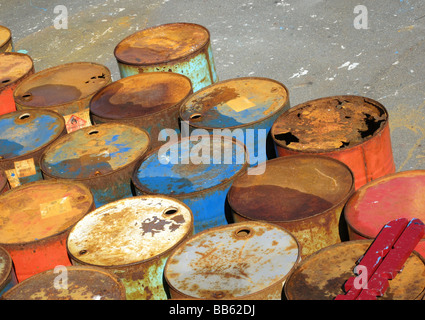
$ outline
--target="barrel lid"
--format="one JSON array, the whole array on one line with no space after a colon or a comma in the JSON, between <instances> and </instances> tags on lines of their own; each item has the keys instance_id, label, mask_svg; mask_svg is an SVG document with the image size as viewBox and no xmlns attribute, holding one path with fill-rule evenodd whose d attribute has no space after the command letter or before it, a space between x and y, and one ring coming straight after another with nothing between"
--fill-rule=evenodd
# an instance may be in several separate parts
<instances>
[{"instance_id":1,"label":"barrel lid","mask_svg":"<svg viewBox=\"0 0 425 320\"><path fill-rule=\"evenodd\" d=\"M353 270L358 260L366 251L372 242L372 240L357 240L344 242L324 248L314 253L303 260L293 271L285 283L284 290L286 297L290 300L331 300L340 294L344 294L342 288L347 279L354 276ZM401 272L397 274L395 278L389 281L389 286L385 294L378 300L412 300L418 298L425 288L425 267L424 260L419 257L416 253L412 253L406 262Z\"/></svg>"},{"instance_id":2,"label":"barrel lid","mask_svg":"<svg viewBox=\"0 0 425 320\"><path fill-rule=\"evenodd\" d=\"M13 287L2 296L6 300L126 300L125 288L118 278L113 274L102 269L88 266L72 266L64 267L42 272L22 281ZM66 277L66 281L62 280Z\"/></svg>"},{"instance_id":3,"label":"barrel lid","mask_svg":"<svg viewBox=\"0 0 425 320\"><path fill-rule=\"evenodd\" d=\"M116 123L106 123L83 128L68 134L62 137L46 149L40 161L41 170L49 176L68 179L87 179L108 174L121 169L131 164L142 156L148 148L150 139L148 133L144 130L133 126Z\"/></svg>"},{"instance_id":4,"label":"barrel lid","mask_svg":"<svg viewBox=\"0 0 425 320\"><path fill-rule=\"evenodd\" d=\"M11 257L9 253L2 247L0 247L0 292L3 287L12 270L13 266L12 258Z\"/></svg>"},{"instance_id":5,"label":"barrel lid","mask_svg":"<svg viewBox=\"0 0 425 320\"><path fill-rule=\"evenodd\" d=\"M232 180L247 169L247 157L245 146L239 142L226 137L222 137L210 135L200 135L201 139L195 141L190 137L185 137L166 146L155 150L145 157L141 163L136 169L133 174L132 180L136 188L147 194L166 194L175 197L191 194L197 192L201 192ZM199 155L207 157L204 158L198 157Z\"/></svg>"},{"instance_id":6,"label":"barrel lid","mask_svg":"<svg viewBox=\"0 0 425 320\"><path fill-rule=\"evenodd\" d=\"M139 74L123 78L116 81L99 90L92 98L90 104L90 112L93 114L102 118L113 119L123 119L144 116L152 114L174 107L179 107L182 100L192 93L192 87L190 79L183 75L175 73L165 72L152 72Z\"/></svg>"},{"instance_id":7,"label":"barrel lid","mask_svg":"<svg viewBox=\"0 0 425 320\"><path fill-rule=\"evenodd\" d=\"M261 291L286 278L299 259L300 252L297 240L288 232L277 225L252 221L247 222L235 223L205 230L188 239L176 248L168 259L164 271L164 277L171 288L187 296L208 299L229 299L242 297Z\"/></svg>"},{"instance_id":8,"label":"barrel lid","mask_svg":"<svg viewBox=\"0 0 425 320\"><path fill-rule=\"evenodd\" d=\"M272 79L256 77L243 77L241 78L231 79L218 82L208 86L196 92L183 102L180 112L180 116L183 121L188 121L191 126L211 129L216 128L226 128L242 126L262 120L271 116L284 108L289 108L289 94L287 88L282 84Z\"/></svg>"},{"instance_id":9,"label":"barrel lid","mask_svg":"<svg viewBox=\"0 0 425 320\"><path fill-rule=\"evenodd\" d=\"M4 159L10 159L28 154L45 147L61 136L65 129L65 123L63 118L57 113L46 110L36 110L17 111L5 114L0 116L0 156Z\"/></svg>"},{"instance_id":10,"label":"barrel lid","mask_svg":"<svg viewBox=\"0 0 425 320\"><path fill-rule=\"evenodd\" d=\"M268 160L265 165L265 170L263 174L243 174L234 181L228 193L228 201L231 208L238 214L248 219L272 221L289 221L305 219L329 210L335 206L340 206L345 203L354 190L354 178L350 169L340 161L328 157L309 155L294 155Z\"/></svg>"},{"instance_id":11,"label":"barrel lid","mask_svg":"<svg viewBox=\"0 0 425 320\"><path fill-rule=\"evenodd\" d=\"M84 264L108 267L109 266L119 266L139 263L156 257L172 249L185 238L191 235L193 231L193 218L191 210L183 203L175 199L163 196L135 196L135 197L114 201L96 209L80 220L71 230L67 242L68 251L73 258Z\"/></svg>"},{"instance_id":12,"label":"barrel lid","mask_svg":"<svg viewBox=\"0 0 425 320\"><path fill-rule=\"evenodd\" d=\"M92 95L107 84L111 82L111 74L109 70L106 66L100 64L89 62L73 62L45 69L33 74L20 83L16 88L14 92L14 100L20 105L34 108L43 107L58 106L80 100Z\"/></svg>"},{"instance_id":13,"label":"barrel lid","mask_svg":"<svg viewBox=\"0 0 425 320\"><path fill-rule=\"evenodd\" d=\"M201 25L190 23L171 23L152 27L137 32L123 39L115 48L114 53L117 60L127 64L140 65L147 65L158 64L183 58L199 50L209 43L209 33L207 29Z\"/></svg>"},{"instance_id":14,"label":"barrel lid","mask_svg":"<svg viewBox=\"0 0 425 320\"><path fill-rule=\"evenodd\" d=\"M375 238L384 225L390 221L403 217L409 219L417 218L425 222L425 200L424 196L425 190L425 170L411 170L390 174L374 180L359 188L352 196L347 203L344 209L344 215L348 225L365 238Z\"/></svg>"},{"instance_id":15,"label":"barrel lid","mask_svg":"<svg viewBox=\"0 0 425 320\"><path fill-rule=\"evenodd\" d=\"M12 36L10 29L4 26L0 25L0 47L1 47L7 43L11 38Z\"/></svg>"},{"instance_id":16,"label":"barrel lid","mask_svg":"<svg viewBox=\"0 0 425 320\"><path fill-rule=\"evenodd\" d=\"M388 115L386 110L383 105L376 101L371 99L359 96L345 95L320 98L297 105L286 111L277 118L271 129L272 137L276 144L282 147L294 150L308 152L325 152L338 150L352 147L361 143L375 135L383 129L388 120Z\"/></svg>"},{"instance_id":17,"label":"barrel lid","mask_svg":"<svg viewBox=\"0 0 425 320\"><path fill-rule=\"evenodd\" d=\"M53 179L51 180L42 180L25 184L12 189L0 195L0 243L13 245L16 244L29 243L45 239L59 234L66 231L87 213L94 208L94 202L93 197L89 189L82 184L70 181L58 180Z\"/></svg>"},{"instance_id":18,"label":"barrel lid","mask_svg":"<svg viewBox=\"0 0 425 320\"><path fill-rule=\"evenodd\" d=\"M34 67L32 58L28 55L22 53L14 52L5 52L0 54L0 89L4 87L9 86L26 75L28 75L32 71Z\"/></svg>"}]
</instances>

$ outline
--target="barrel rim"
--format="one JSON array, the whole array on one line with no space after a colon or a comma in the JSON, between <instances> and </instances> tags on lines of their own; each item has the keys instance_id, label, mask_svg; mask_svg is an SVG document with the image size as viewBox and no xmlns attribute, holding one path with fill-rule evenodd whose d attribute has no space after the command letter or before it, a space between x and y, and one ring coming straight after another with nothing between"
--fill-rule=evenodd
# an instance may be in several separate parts
<instances>
[{"instance_id":1,"label":"barrel rim","mask_svg":"<svg viewBox=\"0 0 425 320\"><path fill-rule=\"evenodd\" d=\"M129 35L123 39L115 46L114 51L114 55L118 63L130 66L151 66L170 63L186 58L196 55L210 45L210 33L208 29L202 25L196 23L182 22L175 22L169 23L161 24L142 29L133 33ZM158 28L166 27L173 25L188 25L197 27L202 29L206 31L207 37L205 42L195 51L189 53L185 55L171 59L166 60L157 62L145 63L138 63L126 61L119 57L118 58L117 51L121 44L127 41L132 37L147 30L152 30Z\"/></svg>"},{"instance_id":2,"label":"barrel rim","mask_svg":"<svg viewBox=\"0 0 425 320\"><path fill-rule=\"evenodd\" d=\"M188 97L193 94L193 85L191 79L185 75L177 73L163 72L146 72L144 73L136 74L123 78L119 79L116 81L110 83L95 93L91 98L89 104L89 112L93 115L99 118L111 121L123 121L137 119L141 119L145 117L158 115L164 112L173 108L179 108L182 102ZM147 114L129 117L107 117L98 113L92 111L92 104L98 97L100 95L105 92L106 89L116 82L119 83L130 80L131 79L144 77L151 74L163 74L172 75L172 77L176 76L180 77L189 83L190 89L186 96L178 102L171 106L167 108Z\"/></svg>"},{"instance_id":3,"label":"barrel rim","mask_svg":"<svg viewBox=\"0 0 425 320\"><path fill-rule=\"evenodd\" d=\"M32 112L39 113L51 115L52 117L57 119L59 124L62 128L62 130L58 130L58 133L51 138L51 140L41 146L37 148L33 149L27 153L13 157L8 158L0 159L0 163L2 163L14 161L18 161L29 158L38 152L49 147L64 135L67 133L66 128L65 120L60 114L56 112L51 110L28 109L26 110L19 110L2 115L0 115L0 119L5 118L13 117L15 115L20 116L18 115L23 115Z\"/></svg>"},{"instance_id":4,"label":"barrel rim","mask_svg":"<svg viewBox=\"0 0 425 320\"><path fill-rule=\"evenodd\" d=\"M159 194L161 195L148 195L134 196L130 198L117 200L101 206L95 209L88 213L89 214L96 213L102 210L108 206L112 206L117 203L131 199L138 198L151 198L155 199L162 198L173 201L178 203L187 209L190 214L191 218L191 223L186 234L180 240L180 241L171 246L166 250L156 255L149 258L134 262L130 263L113 265L108 265L96 264L88 263L74 256L72 252L70 251L68 241L69 243L69 236L80 222L81 224L83 219L80 219L71 229L66 240L66 250L71 259L82 265L91 266L108 269L118 269L127 268L140 265L156 260L160 259L162 257L167 256L174 251L179 244L192 236L194 228L194 218L193 213L189 206L184 203L178 199L165 195Z\"/></svg>"},{"instance_id":5,"label":"barrel rim","mask_svg":"<svg viewBox=\"0 0 425 320\"><path fill-rule=\"evenodd\" d=\"M3 275L1 272L0 275L0 292L8 285L7 280L12 274L14 272L13 267L13 261L11 256L9 252L4 247L0 245L0 254L3 252L6 257L6 262L3 269L4 270Z\"/></svg>"},{"instance_id":6,"label":"barrel rim","mask_svg":"<svg viewBox=\"0 0 425 320\"><path fill-rule=\"evenodd\" d=\"M242 167L232 177L224 179L219 183L209 188L204 189L186 193L173 194L161 192L152 192L151 190L147 190L140 182L137 176L140 167L144 162L146 160L158 152L163 146L157 147L144 155L139 161L134 168L131 180L135 188L144 194L151 195L163 194L175 198L180 199L184 199L189 197L193 197L199 195L210 192L211 190L218 189L223 186L233 181L248 169L248 152L246 147L243 143L236 139L225 136L220 136L220 139L223 138L231 141L235 144L237 144L243 147L245 156L245 161ZM173 145L177 144L181 144L182 141L187 140L190 142L190 136L186 137L179 137L177 141L173 142ZM210 137L213 135L198 135L201 137Z\"/></svg>"},{"instance_id":7,"label":"barrel rim","mask_svg":"<svg viewBox=\"0 0 425 320\"><path fill-rule=\"evenodd\" d=\"M0 199L2 199L9 194L13 192L19 192L23 189L30 187L34 185L43 184L57 183L70 184L75 184L82 189L84 189L91 198L91 205L87 208L87 212L81 214L81 218L95 209L95 203L93 195L91 191L87 186L82 183L73 181L69 181L65 179L58 179L54 179L33 181L16 187L11 189L0 195ZM40 245L41 243L49 241L62 236L70 231L75 224L75 223L60 231L52 234L46 237L35 240L28 241L24 242L20 242L0 243L0 246L12 248L31 245Z\"/></svg>"},{"instance_id":8,"label":"barrel rim","mask_svg":"<svg viewBox=\"0 0 425 320\"><path fill-rule=\"evenodd\" d=\"M293 152L307 154L318 154L341 153L351 149L357 148L367 142L379 135L383 132L385 128L389 128L389 115L388 111L384 105L378 101L368 97L357 95L336 95L334 96L327 96L303 102L292 107L288 110L281 114L276 120L272 126L271 131L271 136L273 141L277 147ZM275 138L275 129L279 121L279 118L283 117L290 113L294 112L299 109L309 104L314 103L318 101L336 99L339 98L353 98L358 99L369 100L375 107L379 107L385 116L386 118L384 125L383 125L371 135L365 138L359 143L343 147L344 148L321 150L303 150L293 149L284 144Z\"/></svg>"},{"instance_id":9,"label":"barrel rim","mask_svg":"<svg viewBox=\"0 0 425 320\"><path fill-rule=\"evenodd\" d=\"M226 83L243 81L256 80L270 82L274 83L282 88L286 92L285 101L283 105L282 105L273 112L265 117L248 123L233 126L225 127L224 129L230 129L245 128L265 121L273 117L280 112L284 111L285 107L290 107L290 103L289 92L288 88L281 82L270 78L264 77L238 77L219 81L206 86L195 92L190 96L183 101L180 108L179 112L179 116L182 121L187 121L189 124L189 126L199 129L213 130L216 129L223 129L222 127L212 127L195 124L197 123L190 122L190 120L183 118L183 112L187 103L193 98L197 96L198 94L216 87ZM290 109L286 110L289 111Z\"/></svg>"},{"instance_id":10,"label":"barrel rim","mask_svg":"<svg viewBox=\"0 0 425 320\"><path fill-rule=\"evenodd\" d=\"M97 91L92 92L86 95L81 96L80 98L68 101L68 102L46 106L34 106L28 105L17 96L21 87L25 85L34 79L40 78L44 78L44 75L59 70L77 65L90 65L102 68L106 72L105 79L108 78L105 84L109 84L112 80L112 74L109 68L102 64L94 62L80 61L75 62L71 62L58 65L44 69L30 75L24 80L18 84L16 88L14 89L13 96L17 104L17 108L34 109L54 109L63 107L72 104L77 103L86 99L96 93Z\"/></svg>"},{"instance_id":11,"label":"barrel rim","mask_svg":"<svg viewBox=\"0 0 425 320\"><path fill-rule=\"evenodd\" d=\"M344 206L347 201L351 197L355 190L355 180L354 175L351 169L344 163L336 159L326 156L320 155L299 154L295 155L291 155L283 157L278 157L266 161L281 162L288 160L306 158L317 159L317 158L332 162L339 164L341 168L345 168L347 172L351 178L351 185L348 192L335 204L331 207L325 210L304 218L289 220L269 220L255 219L239 212L231 205L231 198L234 191L233 184L230 188L226 198L233 213L234 214L251 221L253 220L264 221L277 224L282 223L289 223L307 221L314 218L318 217L336 209L339 207ZM245 172L241 177L246 175Z\"/></svg>"},{"instance_id":12,"label":"barrel rim","mask_svg":"<svg viewBox=\"0 0 425 320\"><path fill-rule=\"evenodd\" d=\"M10 29L10 28L7 27L3 25L0 25L0 29L5 29L9 34L8 38L5 41L1 42L0 43L0 48L7 44L8 42L12 40L12 33Z\"/></svg>"},{"instance_id":13,"label":"barrel rim","mask_svg":"<svg viewBox=\"0 0 425 320\"><path fill-rule=\"evenodd\" d=\"M337 247L360 244L365 243L365 244L369 243L369 247L373 243L374 239L363 239L359 240L355 240L345 241L338 243L322 248L317 251L306 257L299 263L293 268L293 272L290 275L286 280L284 285L283 290L285 297L289 300L293 300L295 299L288 294L288 288L291 281L297 272L302 268L312 259L320 254L327 251L331 250ZM409 257L413 255L417 257L424 265L425 269L425 258L418 253L414 250L413 250ZM417 299L423 295L425 291L425 286L422 291L418 295L415 299Z\"/></svg>"},{"instance_id":14,"label":"barrel rim","mask_svg":"<svg viewBox=\"0 0 425 320\"><path fill-rule=\"evenodd\" d=\"M71 271L87 271L91 272L92 271L97 273L102 274L111 279L117 286L119 290L119 294L120 300L126 300L125 287L118 277L118 276L113 273L98 267L93 266L75 265L65 266L68 272ZM3 294L2 298L6 300L9 295L13 295L14 291L18 290L22 287L26 288L25 287L27 283L32 283L36 279L42 278L49 274L54 273L54 269L48 269L50 270L43 271L23 280L14 286L9 290Z\"/></svg>"},{"instance_id":15,"label":"barrel rim","mask_svg":"<svg viewBox=\"0 0 425 320\"><path fill-rule=\"evenodd\" d=\"M204 298L197 297L191 296L177 289L170 281L167 275L169 267L171 264L174 257L179 253L178 251L185 247L189 243L204 236L206 234L208 234L218 230L229 229L239 229L243 227L249 225L265 226L270 226L286 233L293 239L297 246L297 257L290 271L282 277L266 286L262 289L245 295L239 296L233 296L228 299L248 299L249 297L256 296L260 293L266 291L275 285L279 283L284 283L292 273L301 260L301 245L297 238L287 229L279 225L273 223L258 221L245 221L243 222L238 222L226 225L217 226L207 229L201 231L197 233L191 237L180 243L170 255L165 264L164 268L163 277L169 287L180 295L191 298L204 299ZM225 300L223 299L216 299L219 300Z\"/></svg>"},{"instance_id":16,"label":"barrel rim","mask_svg":"<svg viewBox=\"0 0 425 320\"><path fill-rule=\"evenodd\" d=\"M343 210L343 215L348 227L357 234L363 238L370 239L374 239L376 236L369 235L359 230L353 224L350 218L352 216L348 214L348 209L352 208L355 203L356 199L355 199L357 195L364 193L367 189L384 181L392 180L393 178L404 177L408 174L422 174L425 178L425 169L415 169L413 170L409 170L391 173L381 177L375 179L358 188L351 196L346 203Z\"/></svg>"},{"instance_id":17,"label":"barrel rim","mask_svg":"<svg viewBox=\"0 0 425 320\"><path fill-rule=\"evenodd\" d=\"M50 178L69 180L76 181L89 181L109 176L118 172L123 171L129 167L137 163L144 155L150 148L151 138L148 132L144 129L134 126L134 125L111 122L112 123L107 123L92 125L69 133L64 137L71 135L80 130L92 130L99 126L103 126L105 125L112 126L110 125L119 126L125 126L142 131L146 136L147 141L146 146L143 152L137 157L133 161L129 162L117 169L108 172L104 174L97 175L92 177L77 178L69 177L61 177L54 175L47 171L45 158L49 151L60 144L62 139L57 140L46 148L41 156L40 161L40 169L42 172L42 174Z\"/></svg>"},{"instance_id":18,"label":"barrel rim","mask_svg":"<svg viewBox=\"0 0 425 320\"><path fill-rule=\"evenodd\" d=\"M7 89L7 88L20 82L23 78L27 77L32 74L34 74L35 69L34 68L34 62L32 58L32 57L27 54L22 53L18 52L1 52L0 55L0 59L2 55L10 55L20 57L22 57L29 60L30 64L31 64L31 68L28 69L26 73L25 73L20 77L16 79L12 82L10 83L6 83L3 87L0 83L0 91Z\"/></svg>"}]
</instances>

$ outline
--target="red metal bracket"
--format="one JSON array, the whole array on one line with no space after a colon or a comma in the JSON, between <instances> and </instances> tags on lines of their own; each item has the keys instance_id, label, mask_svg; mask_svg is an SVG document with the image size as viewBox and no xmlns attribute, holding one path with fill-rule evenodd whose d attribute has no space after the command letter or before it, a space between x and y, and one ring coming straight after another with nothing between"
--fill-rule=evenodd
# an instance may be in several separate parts
<instances>
[{"instance_id":1,"label":"red metal bracket","mask_svg":"<svg viewBox=\"0 0 425 320\"><path fill-rule=\"evenodd\" d=\"M384 294L389 285L388 281L394 278L402 269L405 262L415 248L417 244L423 237L425 233L425 224L420 220L415 218L409 221L405 218L401 218L389 222L383 227L378 235L369 247L366 252L359 260L353 271L358 277L350 277L344 285L345 294L337 295L334 300L375 300Z\"/></svg>"}]
</instances>

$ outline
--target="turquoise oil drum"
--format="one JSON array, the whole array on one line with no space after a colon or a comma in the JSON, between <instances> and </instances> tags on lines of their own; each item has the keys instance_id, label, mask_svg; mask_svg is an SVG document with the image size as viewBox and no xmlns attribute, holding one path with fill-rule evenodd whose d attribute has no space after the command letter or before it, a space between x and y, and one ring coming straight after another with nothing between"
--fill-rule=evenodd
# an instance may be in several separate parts
<instances>
[{"instance_id":1,"label":"turquoise oil drum","mask_svg":"<svg viewBox=\"0 0 425 320\"><path fill-rule=\"evenodd\" d=\"M240 142L225 136L221 137L210 135L201 135L195 140L193 136L181 138L175 141L172 139L161 147L154 150L145 157L141 163L137 165L132 177L135 195L154 194L164 194L182 201L191 209L194 217L194 233L213 227L228 224L228 218L226 210L226 196L235 178L248 169L246 147Z\"/></svg>"}]
</instances>

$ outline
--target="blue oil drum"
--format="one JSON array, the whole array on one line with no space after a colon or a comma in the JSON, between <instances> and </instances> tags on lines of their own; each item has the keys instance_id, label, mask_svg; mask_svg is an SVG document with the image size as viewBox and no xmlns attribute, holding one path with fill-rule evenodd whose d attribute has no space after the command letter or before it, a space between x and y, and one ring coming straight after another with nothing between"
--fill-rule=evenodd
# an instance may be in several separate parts
<instances>
[{"instance_id":1,"label":"blue oil drum","mask_svg":"<svg viewBox=\"0 0 425 320\"><path fill-rule=\"evenodd\" d=\"M66 134L66 127L63 117L55 112L46 110L27 110L25 111L17 111L5 114L0 117L0 170L4 171L10 187L13 188L23 184L43 179L39 164L40 158L45 149L61 137Z\"/></svg>"},{"instance_id":2,"label":"blue oil drum","mask_svg":"<svg viewBox=\"0 0 425 320\"><path fill-rule=\"evenodd\" d=\"M272 79L257 77L243 77L218 82L196 92L184 101L180 109L180 117L182 121L182 132L187 125L189 132L202 130L212 134L221 133L235 138L246 145L250 159L249 166L256 166L276 156L273 142L270 132L272 125L278 116L290 108L289 95L288 89L281 83Z\"/></svg>"},{"instance_id":3,"label":"blue oil drum","mask_svg":"<svg viewBox=\"0 0 425 320\"><path fill-rule=\"evenodd\" d=\"M178 199L187 205L192 211L194 218L194 233L216 226L224 225L229 222L226 210L226 196L234 180L247 170L248 165L245 145L240 142L225 136L202 135L195 137L184 137L177 140L172 139L161 147L156 149L147 155L134 171L132 178L134 189L136 195L162 194Z\"/></svg>"},{"instance_id":4,"label":"blue oil drum","mask_svg":"<svg viewBox=\"0 0 425 320\"><path fill-rule=\"evenodd\" d=\"M40 161L41 169L46 179L70 179L84 183L91 191L94 197L96 208L110 202L132 196L131 183L131 176L136 164L149 148L150 139L148 133L144 130L133 126L115 123L106 123L79 129L64 136L49 147L44 153Z\"/></svg>"}]
</instances>

